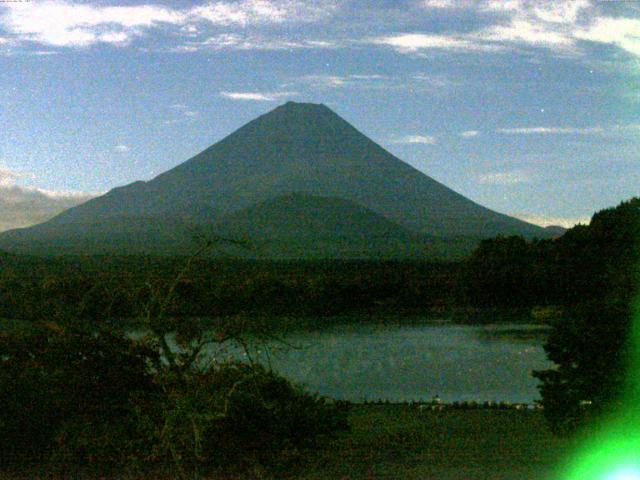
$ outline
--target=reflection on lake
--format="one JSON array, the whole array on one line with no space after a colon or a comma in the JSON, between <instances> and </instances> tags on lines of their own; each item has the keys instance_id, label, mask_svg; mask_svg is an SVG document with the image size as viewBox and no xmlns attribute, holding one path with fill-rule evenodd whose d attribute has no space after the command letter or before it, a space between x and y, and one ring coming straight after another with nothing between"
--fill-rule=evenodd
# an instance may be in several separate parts
<instances>
[{"instance_id":1,"label":"reflection on lake","mask_svg":"<svg viewBox=\"0 0 640 480\"><path fill-rule=\"evenodd\" d=\"M268 357L263 347L256 355L263 363L270 362L273 369L295 382L329 397L354 401L384 399L395 401L428 400L437 394L445 401L463 400L529 402L539 398L536 386L537 382L531 375L532 370L549 368L542 345L546 331L543 327L531 325L492 325L476 326L441 324L414 326L361 325L339 326L312 332L298 332L286 335L284 339L298 348L292 349L270 348Z\"/></svg>"}]
</instances>

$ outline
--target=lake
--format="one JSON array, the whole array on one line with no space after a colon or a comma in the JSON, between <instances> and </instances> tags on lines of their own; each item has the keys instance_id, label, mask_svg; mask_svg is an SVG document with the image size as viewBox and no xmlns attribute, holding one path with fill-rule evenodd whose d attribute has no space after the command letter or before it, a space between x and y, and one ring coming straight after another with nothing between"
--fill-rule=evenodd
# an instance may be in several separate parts
<instances>
[{"instance_id":1,"label":"lake","mask_svg":"<svg viewBox=\"0 0 640 480\"><path fill-rule=\"evenodd\" d=\"M468 400L521 402L529 403L539 398L536 379L531 376L531 371L550 367L542 347L547 329L539 325L506 324L475 326L438 323L406 326L372 324L342 325L315 331L303 331L287 334L284 339L296 348L285 348L272 344L255 347L253 354L262 362L271 365L274 370L311 391L337 399L356 401L384 399L394 401L428 400L437 394L444 401ZM212 348L209 353L216 356L222 353Z\"/></svg>"}]
</instances>

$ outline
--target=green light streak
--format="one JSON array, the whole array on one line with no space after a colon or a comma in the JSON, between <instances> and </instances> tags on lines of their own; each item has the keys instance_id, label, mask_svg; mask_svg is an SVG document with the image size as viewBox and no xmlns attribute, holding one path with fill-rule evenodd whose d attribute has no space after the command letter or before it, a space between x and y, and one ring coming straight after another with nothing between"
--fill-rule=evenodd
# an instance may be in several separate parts
<instances>
[{"instance_id":1,"label":"green light streak","mask_svg":"<svg viewBox=\"0 0 640 480\"><path fill-rule=\"evenodd\" d=\"M566 480L640 480L640 299L635 303L631 333L627 347L626 384L618 412L613 412L590 430L589 438L584 440L578 452L565 468L562 478Z\"/></svg>"}]
</instances>

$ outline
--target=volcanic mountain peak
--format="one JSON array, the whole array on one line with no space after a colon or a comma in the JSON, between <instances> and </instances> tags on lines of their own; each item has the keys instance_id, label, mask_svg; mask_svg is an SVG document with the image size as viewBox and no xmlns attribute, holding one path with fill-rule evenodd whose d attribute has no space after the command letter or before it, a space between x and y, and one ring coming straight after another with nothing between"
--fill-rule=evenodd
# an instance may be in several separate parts
<instances>
[{"instance_id":1,"label":"volcanic mountain peak","mask_svg":"<svg viewBox=\"0 0 640 480\"><path fill-rule=\"evenodd\" d=\"M111 190L108 194L66 211L43 225L48 232L55 231L60 242L64 242L66 225L77 234L78 226L104 221L106 225L120 225L124 222L136 222L135 218L171 220L197 225L213 224L234 213L263 202L295 192L323 199L341 199L371 211L407 231L429 236L482 238L502 234L546 237L551 235L540 227L492 211L473 202L405 163L371 140L323 104L288 102L252 121L187 161L147 182L137 182ZM30 237L39 238L42 227L37 226L15 234L0 235L0 246L10 246L18 237L27 242ZM367 226L353 223L354 232L361 228L365 237ZM337 206L346 208L346 203Z\"/></svg>"}]
</instances>

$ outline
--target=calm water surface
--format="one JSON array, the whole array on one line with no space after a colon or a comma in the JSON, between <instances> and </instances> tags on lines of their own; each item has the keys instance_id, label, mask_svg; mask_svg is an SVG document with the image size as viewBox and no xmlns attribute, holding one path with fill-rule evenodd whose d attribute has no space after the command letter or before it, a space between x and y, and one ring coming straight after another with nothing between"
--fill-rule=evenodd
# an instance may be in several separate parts
<instances>
[{"instance_id":1,"label":"calm water surface","mask_svg":"<svg viewBox=\"0 0 640 480\"><path fill-rule=\"evenodd\" d=\"M393 401L427 400L438 394L445 401L462 400L528 402L538 399L537 382L531 375L532 370L549 368L542 346L546 332L543 327L531 325L503 325L475 326L443 324L414 326L361 325L339 326L319 331L288 334L284 337L288 343L295 345L294 349L270 345L259 347L253 353L262 363L270 363L273 369L293 381L304 385L310 390L330 397L355 401L382 399Z\"/></svg>"}]
</instances>

